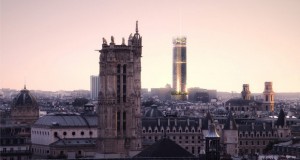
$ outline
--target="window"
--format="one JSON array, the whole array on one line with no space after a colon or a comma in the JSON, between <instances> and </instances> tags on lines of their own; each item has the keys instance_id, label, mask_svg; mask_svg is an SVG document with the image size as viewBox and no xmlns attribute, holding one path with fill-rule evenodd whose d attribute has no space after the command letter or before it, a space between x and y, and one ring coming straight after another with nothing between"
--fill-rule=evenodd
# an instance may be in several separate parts
<instances>
[{"instance_id":1,"label":"window","mask_svg":"<svg viewBox=\"0 0 300 160\"><path fill-rule=\"evenodd\" d=\"M84 135L84 131L82 131L81 133L82 137Z\"/></svg>"},{"instance_id":2,"label":"window","mask_svg":"<svg viewBox=\"0 0 300 160\"><path fill-rule=\"evenodd\" d=\"M121 116L119 111L118 113L117 111L117 131L120 132L120 116Z\"/></svg>"},{"instance_id":3,"label":"window","mask_svg":"<svg viewBox=\"0 0 300 160\"><path fill-rule=\"evenodd\" d=\"M58 135L58 133L56 132L54 132L54 137L57 137Z\"/></svg>"},{"instance_id":4,"label":"window","mask_svg":"<svg viewBox=\"0 0 300 160\"><path fill-rule=\"evenodd\" d=\"M124 110L123 115L123 131L126 131L126 112Z\"/></svg>"},{"instance_id":5,"label":"window","mask_svg":"<svg viewBox=\"0 0 300 160\"><path fill-rule=\"evenodd\" d=\"M72 135L75 136L75 132L72 132Z\"/></svg>"},{"instance_id":6,"label":"window","mask_svg":"<svg viewBox=\"0 0 300 160\"><path fill-rule=\"evenodd\" d=\"M91 131L88 133L91 135L94 133Z\"/></svg>"},{"instance_id":7,"label":"window","mask_svg":"<svg viewBox=\"0 0 300 160\"><path fill-rule=\"evenodd\" d=\"M66 136L67 134L67 132L63 132L63 135Z\"/></svg>"}]
</instances>

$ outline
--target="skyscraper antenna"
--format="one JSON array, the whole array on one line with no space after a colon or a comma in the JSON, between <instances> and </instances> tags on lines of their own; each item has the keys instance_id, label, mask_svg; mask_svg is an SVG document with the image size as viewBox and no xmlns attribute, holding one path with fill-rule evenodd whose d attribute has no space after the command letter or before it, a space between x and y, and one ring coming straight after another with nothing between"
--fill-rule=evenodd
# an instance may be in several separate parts
<instances>
[{"instance_id":1,"label":"skyscraper antenna","mask_svg":"<svg viewBox=\"0 0 300 160\"><path fill-rule=\"evenodd\" d=\"M138 33L138 21L136 21L136 33Z\"/></svg>"},{"instance_id":2,"label":"skyscraper antenna","mask_svg":"<svg viewBox=\"0 0 300 160\"><path fill-rule=\"evenodd\" d=\"M179 7L179 36L182 36L182 6L181 1L178 2L180 3L179 5L180 9Z\"/></svg>"}]
</instances>

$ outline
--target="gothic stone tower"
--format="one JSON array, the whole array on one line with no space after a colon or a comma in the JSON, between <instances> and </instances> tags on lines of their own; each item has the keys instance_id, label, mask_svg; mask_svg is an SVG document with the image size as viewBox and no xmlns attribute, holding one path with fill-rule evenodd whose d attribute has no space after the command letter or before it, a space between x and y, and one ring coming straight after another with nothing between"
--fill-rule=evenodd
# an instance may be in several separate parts
<instances>
[{"instance_id":1,"label":"gothic stone tower","mask_svg":"<svg viewBox=\"0 0 300 160\"><path fill-rule=\"evenodd\" d=\"M272 82L265 82L265 88L263 93L264 97L264 100L262 106L262 110L273 112L274 110L274 92L272 86Z\"/></svg>"},{"instance_id":2,"label":"gothic stone tower","mask_svg":"<svg viewBox=\"0 0 300 160\"><path fill-rule=\"evenodd\" d=\"M111 37L111 43L107 45L107 41L103 38L102 48L100 51L100 71L99 75L100 79L100 89L98 101L99 103L98 107L99 125L98 135L99 139L97 143L98 150L101 155L105 155L105 157L131 157L141 149L141 115L140 110L141 92L140 94L141 86L141 66L142 44L142 39L138 32L138 24L136 21L136 32L133 37L131 33L128 40L128 45L125 45L125 41L123 37L121 46L114 43L114 37Z\"/></svg>"}]
</instances>

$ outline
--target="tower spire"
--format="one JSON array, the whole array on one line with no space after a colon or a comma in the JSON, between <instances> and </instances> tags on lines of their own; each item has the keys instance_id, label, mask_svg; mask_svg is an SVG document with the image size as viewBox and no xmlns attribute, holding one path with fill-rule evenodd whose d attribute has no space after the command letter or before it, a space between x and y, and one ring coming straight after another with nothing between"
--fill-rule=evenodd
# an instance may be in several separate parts
<instances>
[{"instance_id":1,"label":"tower spire","mask_svg":"<svg viewBox=\"0 0 300 160\"><path fill-rule=\"evenodd\" d=\"M136 21L136 33L138 33L138 21Z\"/></svg>"}]
</instances>

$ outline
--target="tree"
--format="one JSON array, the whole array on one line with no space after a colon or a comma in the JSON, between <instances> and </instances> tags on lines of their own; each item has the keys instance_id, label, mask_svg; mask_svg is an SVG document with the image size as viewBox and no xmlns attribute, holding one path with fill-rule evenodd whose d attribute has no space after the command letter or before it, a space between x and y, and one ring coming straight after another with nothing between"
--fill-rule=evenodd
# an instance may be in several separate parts
<instances>
[{"instance_id":1,"label":"tree","mask_svg":"<svg viewBox=\"0 0 300 160\"><path fill-rule=\"evenodd\" d=\"M88 103L88 99L84 98L75 98L74 102L72 102L72 105L75 106L82 106Z\"/></svg>"}]
</instances>

